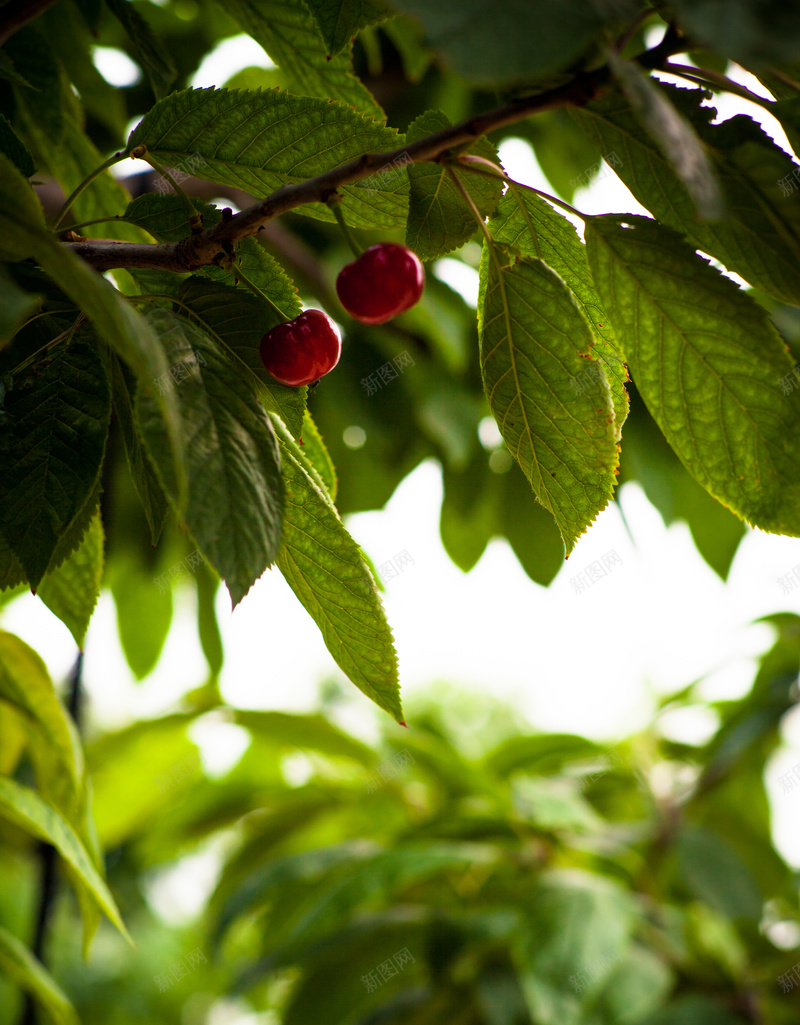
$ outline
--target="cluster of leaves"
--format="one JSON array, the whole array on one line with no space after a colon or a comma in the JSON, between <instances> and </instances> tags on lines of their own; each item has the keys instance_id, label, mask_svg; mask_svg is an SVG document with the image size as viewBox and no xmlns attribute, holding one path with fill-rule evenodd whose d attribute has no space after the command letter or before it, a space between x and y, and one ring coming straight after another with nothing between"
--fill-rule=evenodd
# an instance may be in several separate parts
<instances>
[{"instance_id":1,"label":"cluster of leaves","mask_svg":"<svg viewBox=\"0 0 800 1025\"><path fill-rule=\"evenodd\" d=\"M800 355L791 308L800 305L800 216L793 159L744 114L716 124L709 88L741 90L722 74L731 57L755 73L776 99L760 101L800 146L799 18L790 7L777 26L756 0L739 0L723 13L715 0L521 2L384 0L177 0L171 3L63 0L9 38L0 54L0 584L3 602L31 588L82 642L101 586L111 587L127 658L139 678L154 666L169 628L173 596L153 578L168 579L190 549L197 553L198 626L211 677L196 705L215 705L222 657L213 599L221 578L236 605L268 567L276 565L318 626L337 666L375 703L402 721L396 654L369 560L343 526L342 513L382 506L403 476L431 454L443 464L442 538L455 563L469 570L495 535L506 536L531 578L546 585L623 478L639 480L666 517L687 519L705 559L724 577L746 524L798 537L798 394L784 385ZM385 858L373 848L347 847L259 875L257 895L279 881L294 881L267 922L263 971L291 966L293 1021L306 1020L344 941L305 920L302 887L326 877L341 920L392 878L429 909L372 907L378 929L402 923L431 951L427 989L396 994L405 1014L471 1020L637 1021L658 1006L570 994L564 965L606 943L663 995L680 960L663 918L581 873L599 868L618 879L675 837L655 831L634 850L571 800L530 844L519 807L550 807L546 788L515 805L514 781L488 764L465 765L431 726L430 761L446 796L430 849ZM173 193L131 195L102 168L105 152L143 152L156 168L188 168L209 184L204 196L259 196L307 181L366 153L399 151L478 114L488 134L433 161L395 163L339 188L347 222L366 236L403 240L431 265L450 254L479 269L478 315L431 272L423 301L395 324L369 329L347 322L343 361L314 394L277 385L261 367L257 346L265 331L311 298L342 318L329 283L346 258L322 192L281 219L282 233L241 239L228 259L188 274L123 263L107 281L59 239L66 224L43 213L47 178L60 186L81 236L130 243L189 243L198 213L206 229L222 220L220 204ZM96 832L81 745L38 656L16 637L0 636L0 822L14 851L36 836L57 849L81 904L87 946L101 913L124 929L102 875L101 845L121 845L151 822L160 802L122 799L124 773L152 730L164 756L184 748L189 712L114 738L93 763L118 765L111 792L95 774ZM767 827L763 799L750 821L733 791L726 814L759 849L755 854L712 822L710 788L699 787L699 833L682 834L687 869L715 858L739 886L741 857L756 876ZM170 821L154 864L253 809L263 782L247 760L187 826ZM653 218L614 213L583 218L583 238L561 211L603 156ZM277 67L244 70L223 88L187 89L187 80L218 41L242 30L260 43ZM248 904L248 862L306 821L295 789L225 879L218 911L233 921ZM0 935L1 965L60 1022L75 1021L66 999L19 939L21 910ZM385 818L364 818L326 782L319 799L343 812L326 843L365 833L415 837L413 788ZM696 926L727 966L712 984L742 995L751 983L730 928L703 910ZM512 134L531 141L556 197L508 181L496 147ZM600 923L598 936L563 954L536 909L549 903ZM145 73L140 84L114 91L94 68L97 41L124 49ZM514 122L507 111L576 84L570 108ZM364 394L363 381L406 349L415 366L376 395ZM694 57L681 88L656 81L647 71L684 51ZM579 814L593 843L575 845L572 875L562 876L558 829L576 830ZM722 895L716 911L749 921L748 949L775 956L755 932L755 890L743 915ZM273 743L274 780L289 721L239 719ZM454 801L486 809L487 849L452 812ZM774 853L764 855L772 877L756 879L761 904L787 884ZM488 412L496 419L505 447L489 453L478 441L478 424ZM457 916L451 881L460 900L491 882L487 905ZM505 816L502 837L522 839L509 866L487 823ZM646 52L645 29L670 25L665 46ZM369 443L355 452L341 440L350 424L361 426ZM743 755L737 778L762 795L756 771ZM383 943L360 923L351 938L367 952ZM518 900L533 867L545 865L537 893ZM675 878L665 867L656 898L670 901ZM358 983L337 970L344 1007ZM634 945L650 929L659 933L648 955ZM729 759L740 734L707 755ZM632 808L630 779L618 799Z\"/></svg>"},{"instance_id":2,"label":"cluster of leaves","mask_svg":"<svg viewBox=\"0 0 800 1025\"><path fill-rule=\"evenodd\" d=\"M800 302L800 207L779 195L795 164L743 114L717 126L704 89L656 85L638 63L608 45L622 22L642 22L640 4L620 5L604 15L577 1L550 14L540 53L521 29L534 13L508 10L492 28L492 52L479 45L489 7L408 5L417 22L397 19L382 5L235 3L225 8L273 57L286 88L175 89L178 74L165 47L133 4L108 3L159 99L132 131L118 156L141 151L156 168L190 166L209 183L259 196L315 177L367 152L399 150L450 127L446 113L430 106L399 133L351 67L352 36L385 30L420 24L428 45L471 85L516 91L565 81L564 68L589 74L606 60L603 97L571 113L575 131L609 158L653 220L613 214L585 218L585 238L535 190L508 182L488 137L440 162L414 163L340 186L349 224L365 231L399 231L425 261L435 261L482 236L478 314L480 380L506 447L533 489L527 501L507 501L472 440L481 402L444 410L440 391L419 404L440 439L451 437L442 529L446 545L464 569L475 563L493 533L522 538L543 520L534 503L551 514L562 540L546 529L537 551L518 539L518 553L535 579L545 583L612 496L619 471L620 438L629 407L628 370L650 415L691 477L735 515L766 530L797 535L796 397L780 386L794 365L765 308L697 253L702 250L780 304ZM402 720L395 652L370 568L333 508L337 475L306 404L306 390L277 386L258 362L258 341L280 315L291 318L302 308L293 280L256 237L242 239L231 262L187 276L160 269L119 271L115 288L92 272L48 230L27 177L45 171L74 194L73 218L119 240L181 241L199 216L207 229L220 220L219 208L176 194L147 194L129 202L107 172L93 178L101 156L81 125L106 92L85 68L78 76L76 47L88 58L100 11L62 6L13 36L4 49L8 114L2 122L3 369L3 446L9 465L0 487L0 585L73 591L75 564L87 567L112 412L155 545L172 513L238 603L267 567L276 563L317 623L337 664L377 704ZM768 103L790 133L797 128L797 96ZM331 223L322 192L297 210L301 217ZM169 372L184 363L195 371L173 388ZM97 592L82 588L88 612ZM723 515L727 538L741 536ZM641 53L641 28L628 49ZM97 583L96 562L84 571Z\"/></svg>"},{"instance_id":3,"label":"cluster of leaves","mask_svg":"<svg viewBox=\"0 0 800 1025\"><path fill-rule=\"evenodd\" d=\"M70 1006L54 981L35 974L12 934L23 927L36 886L26 854L27 833L52 839L64 856L85 915L114 907L85 862L72 855L78 841L31 790L4 780L1 909L0 966L34 991L53 1021L195 1023L234 999L240 1015L268 1012L287 1025L456 1022L466 1025L744 1025L748 1020L793 1025L798 1002L775 982L798 957L769 939L800 925L795 877L769 841L769 813L763 780L800 666L800 618L787 614L769 619L776 636L746 697L714 704L719 729L701 747L665 740L657 726L608 748L571 734L540 734L520 726L519 716L488 699L444 691L414 710L414 730L388 726L383 741L370 745L333 726L331 713L344 692L330 692L328 715L227 710L222 725L219 710L175 714L97 737L85 745L99 842L108 850L109 879L138 947L133 951L102 923L103 957L82 963L73 898L61 900L56 921L54 972L73 998ZM214 862L213 889L182 924L167 924L156 881L183 859ZM80 772L69 744L69 722L59 710L49 681L40 677L30 752L60 761L62 782ZM192 738L200 721L211 744L216 729L243 731L248 747L233 767L211 779L203 770ZM702 707L701 681L661 700L664 712ZM27 683L33 655L4 634L2 651ZM0 1023L12 1025L17 1004L11 985L0 980ZM4 770L14 764L4 747ZM3 695L15 684L4 676Z\"/></svg>"}]
</instances>

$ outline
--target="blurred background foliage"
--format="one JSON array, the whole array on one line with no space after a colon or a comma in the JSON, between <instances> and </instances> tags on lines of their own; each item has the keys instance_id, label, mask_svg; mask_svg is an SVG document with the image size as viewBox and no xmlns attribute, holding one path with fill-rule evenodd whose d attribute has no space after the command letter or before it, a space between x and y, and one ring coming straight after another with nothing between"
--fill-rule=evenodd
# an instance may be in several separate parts
<instances>
[{"instance_id":1,"label":"blurred background foliage","mask_svg":"<svg viewBox=\"0 0 800 1025\"><path fill-rule=\"evenodd\" d=\"M85 747L99 841L105 850L109 883L137 945L135 951L104 921L88 962L82 961L77 907L70 890L60 892L48 948L54 974L68 990L82 1021L109 1025L226 1022L351 1025L450 1022L468 1025L732 1025L753 1022L796 1023L799 995L782 993L776 981L794 962L800 927L796 876L772 846L763 777L781 719L796 699L800 651L800 616L785 614L769 618L777 640L762 660L748 695L712 704L720 726L707 743L696 746L668 741L655 727L606 747L576 735L537 733L502 703L440 683L409 709L411 731L389 724L383 737L371 744L334 725L350 695L329 682L319 712L307 715L230 709L184 710L105 734L89 731ZM0 834L0 923L24 937L35 910L39 883L31 840L6 825ZM231 767L211 772L193 737L204 731L206 750L221 732L238 731L246 750ZM16 1024L20 998L11 983L0 981L0 1023ZM697 705L698 681L661 702L664 712Z\"/></svg>"}]
</instances>

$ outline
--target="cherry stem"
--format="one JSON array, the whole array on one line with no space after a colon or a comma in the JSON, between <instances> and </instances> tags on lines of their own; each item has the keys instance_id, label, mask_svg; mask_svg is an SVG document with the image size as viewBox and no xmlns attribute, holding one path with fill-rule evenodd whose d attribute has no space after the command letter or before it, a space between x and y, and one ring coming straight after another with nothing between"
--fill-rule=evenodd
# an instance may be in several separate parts
<instances>
[{"instance_id":1,"label":"cherry stem","mask_svg":"<svg viewBox=\"0 0 800 1025\"><path fill-rule=\"evenodd\" d=\"M54 232L56 230L75 200L85 189L93 181L103 172L126 157L127 153L123 151L119 151L104 162L82 181L73 191L65 201L58 213L52 227Z\"/></svg>"},{"instance_id":2,"label":"cherry stem","mask_svg":"<svg viewBox=\"0 0 800 1025\"><path fill-rule=\"evenodd\" d=\"M346 222L340 207L341 201L341 195L335 194L327 200L327 204L332 211L340 228L344 235L354 255L358 258L363 254L363 247L360 246Z\"/></svg>"},{"instance_id":3,"label":"cherry stem","mask_svg":"<svg viewBox=\"0 0 800 1025\"><path fill-rule=\"evenodd\" d=\"M291 319L287 314L282 311L268 295L245 275L239 266L231 266L230 269L235 278L239 279L258 297L268 304L275 313L279 316L282 321L286 321Z\"/></svg>"}]
</instances>

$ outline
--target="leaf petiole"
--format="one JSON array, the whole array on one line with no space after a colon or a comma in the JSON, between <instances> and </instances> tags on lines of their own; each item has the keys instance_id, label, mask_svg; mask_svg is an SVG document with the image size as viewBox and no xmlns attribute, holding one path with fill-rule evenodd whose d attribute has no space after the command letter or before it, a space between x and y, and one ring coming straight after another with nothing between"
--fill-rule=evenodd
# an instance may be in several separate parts
<instances>
[{"instance_id":1,"label":"leaf petiole","mask_svg":"<svg viewBox=\"0 0 800 1025\"><path fill-rule=\"evenodd\" d=\"M231 266L230 269L235 278L239 279L259 298L266 302L279 317L284 321L292 319L284 313L265 292L249 279L239 266Z\"/></svg>"},{"instance_id":2,"label":"leaf petiole","mask_svg":"<svg viewBox=\"0 0 800 1025\"><path fill-rule=\"evenodd\" d=\"M75 200L99 175L112 166L129 155L123 151L119 151L112 156L98 167L79 184L65 201L58 213L52 227L53 231L55 231L71 207Z\"/></svg>"},{"instance_id":3,"label":"leaf petiole","mask_svg":"<svg viewBox=\"0 0 800 1025\"><path fill-rule=\"evenodd\" d=\"M152 166L155 171L168 181L188 212L190 229L193 236L202 232L203 228L202 214L196 209L189 196L180 186L169 170L164 167L152 157L146 146L142 144L131 151L131 155L144 160Z\"/></svg>"},{"instance_id":4,"label":"leaf petiole","mask_svg":"<svg viewBox=\"0 0 800 1025\"><path fill-rule=\"evenodd\" d=\"M569 204L548 193L510 178L499 166L484 158L474 155L466 155L458 159L459 166L486 177L500 178L507 183L512 190L523 188L533 192L545 199L561 207L585 222L590 215L583 214L578 210Z\"/></svg>"}]
</instances>

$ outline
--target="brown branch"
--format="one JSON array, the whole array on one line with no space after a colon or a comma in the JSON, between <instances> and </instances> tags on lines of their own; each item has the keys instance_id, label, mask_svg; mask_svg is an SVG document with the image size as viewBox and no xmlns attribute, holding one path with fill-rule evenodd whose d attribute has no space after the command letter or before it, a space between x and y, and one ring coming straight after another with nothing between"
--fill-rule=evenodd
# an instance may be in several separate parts
<instances>
[{"instance_id":1,"label":"brown branch","mask_svg":"<svg viewBox=\"0 0 800 1025\"><path fill-rule=\"evenodd\" d=\"M14 34L56 2L56 0L8 0L0 9L0 47Z\"/></svg>"},{"instance_id":2,"label":"brown branch","mask_svg":"<svg viewBox=\"0 0 800 1025\"><path fill-rule=\"evenodd\" d=\"M100 271L122 268L150 268L185 273L212 264L231 251L237 241L256 234L268 221L288 211L312 202L323 202L342 186L371 176L388 164L401 159L405 162L439 161L451 150L468 144L486 134L540 112L569 106L579 107L600 96L612 86L607 66L594 71L581 73L566 84L539 94L517 99L403 147L384 153L368 153L303 182L283 186L264 199L206 230L175 243L163 244L142 244L105 240L64 243L67 247ZM676 34L669 30L660 44L640 57L639 62L646 67L656 67L683 47Z\"/></svg>"}]
</instances>

